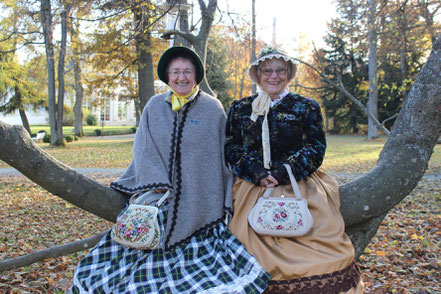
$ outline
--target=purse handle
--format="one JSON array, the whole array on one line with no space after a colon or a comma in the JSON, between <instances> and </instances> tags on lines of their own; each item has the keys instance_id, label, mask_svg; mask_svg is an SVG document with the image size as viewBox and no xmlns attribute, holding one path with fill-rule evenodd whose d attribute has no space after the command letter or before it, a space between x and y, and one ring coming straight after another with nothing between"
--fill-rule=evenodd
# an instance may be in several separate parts
<instances>
[{"instance_id":1,"label":"purse handle","mask_svg":"<svg viewBox=\"0 0 441 294\"><path fill-rule=\"evenodd\" d=\"M286 164L283 164L287 170L288 174L290 179L291 185L295 194L295 199L300 200L303 198L301 194L300 190L291 169L290 165ZM269 198L274 189L275 188L267 188L265 192L262 197L265 198Z\"/></svg>"},{"instance_id":2,"label":"purse handle","mask_svg":"<svg viewBox=\"0 0 441 294\"><path fill-rule=\"evenodd\" d=\"M144 197L139 197L139 195L144 195L140 193L135 195L129 200L129 204L140 204L144 199ZM159 208L163 203L170 195L171 194L171 190L167 190L167 192L156 202L155 206ZM145 192L146 196L152 194L156 192L153 190L149 190L151 191Z\"/></svg>"}]
</instances>

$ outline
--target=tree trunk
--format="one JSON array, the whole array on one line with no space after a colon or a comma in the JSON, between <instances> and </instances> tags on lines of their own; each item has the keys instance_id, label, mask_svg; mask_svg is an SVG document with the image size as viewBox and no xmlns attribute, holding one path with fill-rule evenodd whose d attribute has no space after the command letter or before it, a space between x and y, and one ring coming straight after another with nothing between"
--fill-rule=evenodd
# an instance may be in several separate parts
<instances>
[{"instance_id":1,"label":"tree trunk","mask_svg":"<svg viewBox=\"0 0 441 294\"><path fill-rule=\"evenodd\" d=\"M179 12L179 30L188 34L189 30L188 11L185 9L180 9ZM175 45L178 45L182 46L189 47L191 46L190 42L186 39L179 36L176 36L175 41ZM182 5L188 5L187 0L179 0L177 4L176 3L177 6Z\"/></svg>"},{"instance_id":2,"label":"tree trunk","mask_svg":"<svg viewBox=\"0 0 441 294\"><path fill-rule=\"evenodd\" d=\"M369 77L369 95L368 108L369 110L375 118L378 118L378 113L377 109L378 101L378 93L377 70L377 36L375 20L376 16L376 0L370 0L369 3L368 28L369 42L369 61L368 65ZM377 127L371 118L368 118L368 138L369 140L377 138L379 136Z\"/></svg>"},{"instance_id":3,"label":"tree trunk","mask_svg":"<svg viewBox=\"0 0 441 294\"><path fill-rule=\"evenodd\" d=\"M147 5L141 5L131 10L134 14L136 37L137 64L139 97L140 103L140 112L144 108L148 101L154 94L153 58L151 52L151 32L149 20L149 13Z\"/></svg>"},{"instance_id":4,"label":"tree trunk","mask_svg":"<svg viewBox=\"0 0 441 294\"><path fill-rule=\"evenodd\" d=\"M19 112L22 122L23 126L28 133L31 134L30 124L29 123L26 113L23 106L19 108Z\"/></svg>"},{"instance_id":5,"label":"tree trunk","mask_svg":"<svg viewBox=\"0 0 441 294\"><path fill-rule=\"evenodd\" d=\"M61 40L59 56L58 65L58 88L57 111L57 138L54 145L60 146L64 146L65 144L63 136L63 123L65 86L65 81L64 77L65 65L66 45L67 41L68 21L68 18L70 15L71 6L69 4L65 4L64 10L61 14Z\"/></svg>"},{"instance_id":6,"label":"tree trunk","mask_svg":"<svg viewBox=\"0 0 441 294\"><path fill-rule=\"evenodd\" d=\"M48 105L49 119L51 138L51 145L54 145L58 139L57 134L57 122L56 111L55 80L55 58L53 44L53 28L51 10L51 5L50 0L40 0L41 6L41 20L43 31L46 54L48 77Z\"/></svg>"},{"instance_id":7,"label":"tree trunk","mask_svg":"<svg viewBox=\"0 0 441 294\"><path fill-rule=\"evenodd\" d=\"M17 102L18 110L19 110L19 114L21 118L23 126L30 135L31 133L31 131L29 122L26 114L25 111L22 99L22 95L20 90L16 85L14 88L14 98Z\"/></svg>"},{"instance_id":8,"label":"tree trunk","mask_svg":"<svg viewBox=\"0 0 441 294\"><path fill-rule=\"evenodd\" d=\"M83 113L82 109L83 99L83 95L84 91L81 80L81 70L78 56L74 56L73 67L74 67L75 87L74 85L75 93L75 101L73 110L74 112L74 135L80 137L84 136L83 125Z\"/></svg>"},{"instance_id":9,"label":"tree trunk","mask_svg":"<svg viewBox=\"0 0 441 294\"><path fill-rule=\"evenodd\" d=\"M255 0L252 0L252 31L251 50L251 63L253 63L256 59L256 23L255 4ZM253 81L252 84L252 94L255 94L257 91L257 87L255 83Z\"/></svg>"},{"instance_id":10,"label":"tree trunk","mask_svg":"<svg viewBox=\"0 0 441 294\"><path fill-rule=\"evenodd\" d=\"M437 5L433 10L431 13L429 9L430 2L424 0L422 1L417 1L418 5L420 8L422 17L424 18L426 28L431 38L432 46L436 41L438 35L434 26L434 17L441 8L441 4L439 2L437 3L433 3L431 4Z\"/></svg>"},{"instance_id":11,"label":"tree trunk","mask_svg":"<svg viewBox=\"0 0 441 294\"><path fill-rule=\"evenodd\" d=\"M405 101L407 97L406 81L407 77L407 62L406 58L407 48L407 38L406 33L408 29L407 20L406 15L404 10L406 6L403 6L403 11L399 11L401 12L400 19L401 19L400 24L400 59L401 81L401 85L403 90L402 93L403 97L403 101Z\"/></svg>"},{"instance_id":12,"label":"tree trunk","mask_svg":"<svg viewBox=\"0 0 441 294\"><path fill-rule=\"evenodd\" d=\"M82 73L80 65L80 56L78 48L78 44L79 40L78 35L78 27L73 28L73 24L71 24L70 29L70 33L72 42L76 42L72 48L72 55L74 74L74 79L75 101L73 110L74 114L74 135L80 137L84 136L83 125L83 113L82 109L84 89L82 83Z\"/></svg>"},{"instance_id":13,"label":"tree trunk","mask_svg":"<svg viewBox=\"0 0 441 294\"><path fill-rule=\"evenodd\" d=\"M412 191L423 175L426 169L441 130L441 73L441 35L434 46L431 54L426 64L418 75L400 112L389 138L380 154L377 166L367 174L358 179L340 187L342 198L342 204L341 209L349 232L358 231L357 243L359 242L357 254L361 253L363 249L373 237L382 219L386 213Z\"/></svg>"}]
</instances>

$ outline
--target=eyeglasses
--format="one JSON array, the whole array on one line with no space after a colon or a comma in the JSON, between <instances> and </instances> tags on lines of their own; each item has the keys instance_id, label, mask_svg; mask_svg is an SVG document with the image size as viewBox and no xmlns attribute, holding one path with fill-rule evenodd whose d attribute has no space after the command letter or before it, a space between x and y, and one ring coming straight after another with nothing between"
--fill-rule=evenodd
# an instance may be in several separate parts
<instances>
[{"instance_id":1,"label":"eyeglasses","mask_svg":"<svg viewBox=\"0 0 441 294\"><path fill-rule=\"evenodd\" d=\"M182 74L187 77L194 74L194 71L189 69L187 69L183 71L175 70L169 71L168 73L170 76L177 77L181 75Z\"/></svg>"},{"instance_id":2,"label":"eyeglasses","mask_svg":"<svg viewBox=\"0 0 441 294\"><path fill-rule=\"evenodd\" d=\"M275 69L269 68L262 68L260 69L264 76L271 76L273 72L277 72L275 73L279 76L283 76L287 74L287 68L279 68Z\"/></svg>"}]
</instances>

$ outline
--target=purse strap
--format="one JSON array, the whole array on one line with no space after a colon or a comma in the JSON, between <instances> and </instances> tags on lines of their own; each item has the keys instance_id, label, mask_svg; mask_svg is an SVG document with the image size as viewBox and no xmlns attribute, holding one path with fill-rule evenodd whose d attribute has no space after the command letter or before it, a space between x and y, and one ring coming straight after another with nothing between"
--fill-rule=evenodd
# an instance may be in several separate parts
<instances>
[{"instance_id":1,"label":"purse strap","mask_svg":"<svg viewBox=\"0 0 441 294\"><path fill-rule=\"evenodd\" d=\"M293 189L295 196L294 198L298 200L300 200L303 198L302 196L296 180L292 172L292 170L289 164L283 164L285 168L286 168L290 179L291 185ZM268 198L271 194L273 192L274 188L267 188L265 192L262 197L264 198Z\"/></svg>"},{"instance_id":2,"label":"purse strap","mask_svg":"<svg viewBox=\"0 0 441 294\"><path fill-rule=\"evenodd\" d=\"M129 204L140 204L144 199L144 197L140 197L138 196L143 194L139 193L131 197L130 201L129 199ZM171 194L171 190L167 190L167 192L156 202L155 206L159 208ZM154 190L150 190L144 194L146 196L155 193Z\"/></svg>"}]
</instances>

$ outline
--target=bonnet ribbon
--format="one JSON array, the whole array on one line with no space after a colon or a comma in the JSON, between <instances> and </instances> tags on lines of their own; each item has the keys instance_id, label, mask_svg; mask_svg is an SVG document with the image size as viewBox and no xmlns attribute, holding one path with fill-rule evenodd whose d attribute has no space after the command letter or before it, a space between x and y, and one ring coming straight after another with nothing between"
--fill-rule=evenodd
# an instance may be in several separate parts
<instances>
[{"instance_id":1,"label":"bonnet ribbon","mask_svg":"<svg viewBox=\"0 0 441 294\"><path fill-rule=\"evenodd\" d=\"M264 116L262 127L262 136L263 158L263 164L265 169L270 169L271 154L269 136L269 129L267 115L269 111L271 100L270 96L264 91L260 91L256 99L252 103L252 108L251 119L254 123L256 121L258 116Z\"/></svg>"},{"instance_id":2,"label":"bonnet ribbon","mask_svg":"<svg viewBox=\"0 0 441 294\"><path fill-rule=\"evenodd\" d=\"M263 159L263 164L265 169L270 169L271 154L269 134L269 129L267 115L269 111L270 107L271 107L279 102L289 93L289 89L285 89L285 91L281 94L279 98L272 101L270 97L267 93L262 90L259 93L256 99L252 103L252 111L250 119L254 122L256 121L258 116L264 116L262 127L262 137Z\"/></svg>"}]
</instances>

